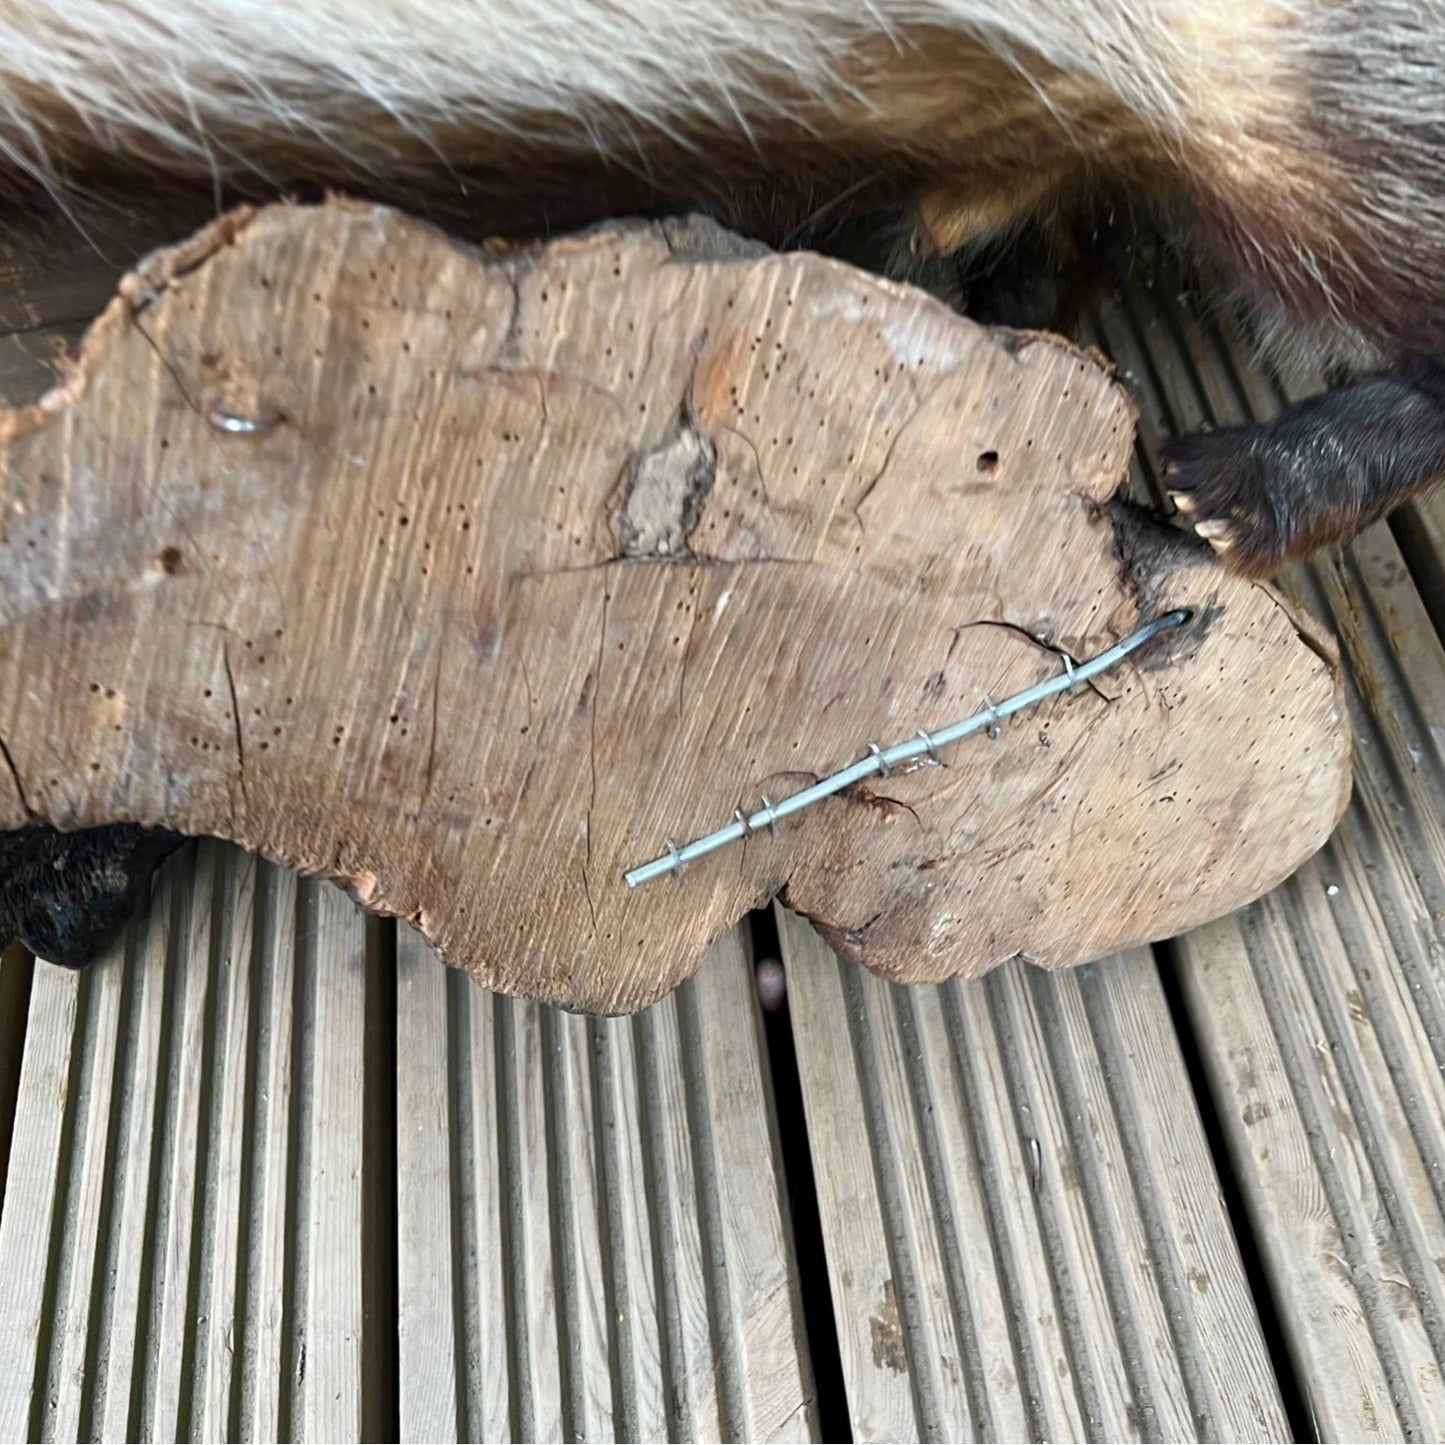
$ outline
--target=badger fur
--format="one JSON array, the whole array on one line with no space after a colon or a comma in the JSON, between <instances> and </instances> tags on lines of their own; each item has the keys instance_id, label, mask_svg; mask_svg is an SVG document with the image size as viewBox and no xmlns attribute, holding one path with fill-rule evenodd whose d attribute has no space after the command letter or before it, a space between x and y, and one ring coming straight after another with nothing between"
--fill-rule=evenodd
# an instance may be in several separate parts
<instances>
[{"instance_id":1,"label":"badger fur","mask_svg":"<svg viewBox=\"0 0 1445 1445\"><path fill-rule=\"evenodd\" d=\"M1320 357L1364 367L1362 380L1265 426L1183 440L1172 453L1177 501L1207 539L1256 574L1348 535L1445 471L1441 362L1445 329L1445 2L1436 0L894 0L98 0L0 0L0 153L13 173L37 179L61 197L96 173L151 170L258 188L314 180L454 192L515 221L582 220L652 205L702 205L756 232L783 234L812 215L901 205L911 217L910 251L952 251L1032 227L1057 236L1105 208L1143 212L1181 241L1205 277L1252 307L1264 335L1309 341Z\"/></svg>"},{"instance_id":2,"label":"badger fur","mask_svg":"<svg viewBox=\"0 0 1445 1445\"><path fill-rule=\"evenodd\" d=\"M115 177L178 176L255 194L305 183L348 184L389 199L446 198L506 227L577 223L640 208L699 207L768 239L795 239L820 218L905 216L896 244L879 243L895 270L1022 235L1063 247L1105 214L1139 215L1172 237L1206 280L1247 306L1261 336L1350 368L1354 379L1263 424L1180 439L1168 454L1176 503L1203 537L1243 570L1259 575L1349 535L1445 474L1445 0L868 0L0 0L0 174L44 187L63 206Z\"/></svg>"}]
</instances>

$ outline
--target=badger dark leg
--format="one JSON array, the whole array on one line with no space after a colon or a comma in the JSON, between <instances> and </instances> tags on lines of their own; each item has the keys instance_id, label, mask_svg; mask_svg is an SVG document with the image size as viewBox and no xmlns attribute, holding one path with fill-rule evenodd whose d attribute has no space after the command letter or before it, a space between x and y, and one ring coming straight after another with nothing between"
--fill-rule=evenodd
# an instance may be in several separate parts
<instances>
[{"instance_id":1,"label":"badger dark leg","mask_svg":"<svg viewBox=\"0 0 1445 1445\"><path fill-rule=\"evenodd\" d=\"M1174 501L1199 533L1243 573L1262 577L1334 543L1344 542L1399 504L1445 477L1445 358L1419 358L1293 406L1266 423L1180 438L1165 449L1166 477Z\"/></svg>"},{"instance_id":2,"label":"badger dark leg","mask_svg":"<svg viewBox=\"0 0 1445 1445\"><path fill-rule=\"evenodd\" d=\"M93 960L116 939L143 898L153 871L184 840L170 832L125 824L65 833L41 826L0 834L0 941L17 937L37 955L64 966L79 967Z\"/></svg>"}]
</instances>

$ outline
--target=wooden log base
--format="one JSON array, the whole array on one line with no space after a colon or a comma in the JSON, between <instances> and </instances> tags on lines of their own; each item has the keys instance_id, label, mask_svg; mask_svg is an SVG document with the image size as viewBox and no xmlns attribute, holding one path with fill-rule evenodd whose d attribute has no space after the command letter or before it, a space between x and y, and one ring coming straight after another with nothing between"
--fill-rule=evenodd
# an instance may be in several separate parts
<instances>
[{"instance_id":1,"label":"wooden log base","mask_svg":"<svg viewBox=\"0 0 1445 1445\"><path fill-rule=\"evenodd\" d=\"M90 334L71 380L30 408L0 415L0 827L40 820L68 830L122 820L232 839L273 859L341 881L365 907L403 918L484 985L589 1011L633 1011L675 987L738 917L777 894L844 952L903 982L978 975L1018 953L1051 967L1094 958L1228 913L1284 878L1325 841L1349 794L1349 746L1334 644L1269 589L1233 578L1197 545L1116 500L1134 437L1130 400L1098 359L1053 338L985 331L918 293L809 255L767 255L701 223L620 226L531 249L471 250L394 211L342 202L234 213L139 267ZM629 890L625 870L853 760L866 748L947 724L1058 671L1057 647L1086 658L1170 607L1192 608L1194 619L1089 688L1008 720L998 740L966 739L936 767L863 785L670 878Z\"/></svg>"}]
</instances>

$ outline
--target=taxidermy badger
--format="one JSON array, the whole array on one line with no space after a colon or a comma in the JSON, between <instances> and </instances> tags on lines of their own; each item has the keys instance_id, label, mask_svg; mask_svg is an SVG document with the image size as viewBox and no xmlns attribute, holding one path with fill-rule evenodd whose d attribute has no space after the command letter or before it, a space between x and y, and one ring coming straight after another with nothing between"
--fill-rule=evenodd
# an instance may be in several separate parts
<instances>
[{"instance_id":1,"label":"taxidermy badger","mask_svg":"<svg viewBox=\"0 0 1445 1445\"><path fill-rule=\"evenodd\" d=\"M816 239L851 216L902 227L879 236L905 272L929 256L976 253L1021 236L1064 255L1108 215L1138 215L1173 239L1203 279L1245 304L1265 342L1301 345L1354 379L1263 424L1181 439L1168 456L1174 498L1197 532L1236 566L1257 576L1352 534L1445 473L1445 0L1148 0L287 0L0 0L0 167L66 201L107 180L175 176L255 193L315 182L472 209L494 229L584 221L641 209L699 208L772 241ZM0 851L0 918L47 956L77 962L97 950L130 909L135 872L89 843L48 835L59 894L15 881Z\"/></svg>"}]
</instances>

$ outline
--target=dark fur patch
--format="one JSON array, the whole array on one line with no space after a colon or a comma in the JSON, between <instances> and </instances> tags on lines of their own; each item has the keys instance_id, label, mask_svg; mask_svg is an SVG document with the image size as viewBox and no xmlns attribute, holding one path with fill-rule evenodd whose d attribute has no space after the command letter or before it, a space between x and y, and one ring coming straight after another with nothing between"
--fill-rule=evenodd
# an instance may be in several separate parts
<instances>
[{"instance_id":1,"label":"dark fur patch","mask_svg":"<svg viewBox=\"0 0 1445 1445\"><path fill-rule=\"evenodd\" d=\"M123 824L68 833L38 826L0 835L0 934L17 938L37 956L71 968L90 963L116 940L144 896L155 867L184 840L166 831Z\"/></svg>"},{"instance_id":2,"label":"dark fur patch","mask_svg":"<svg viewBox=\"0 0 1445 1445\"><path fill-rule=\"evenodd\" d=\"M1445 361L1413 358L1395 369L1298 403L1266 423L1180 438L1164 449L1170 488L1193 502L1189 520L1227 523L1229 560L1248 575L1269 576L1285 563L1345 541L1396 506L1445 477Z\"/></svg>"}]
</instances>

